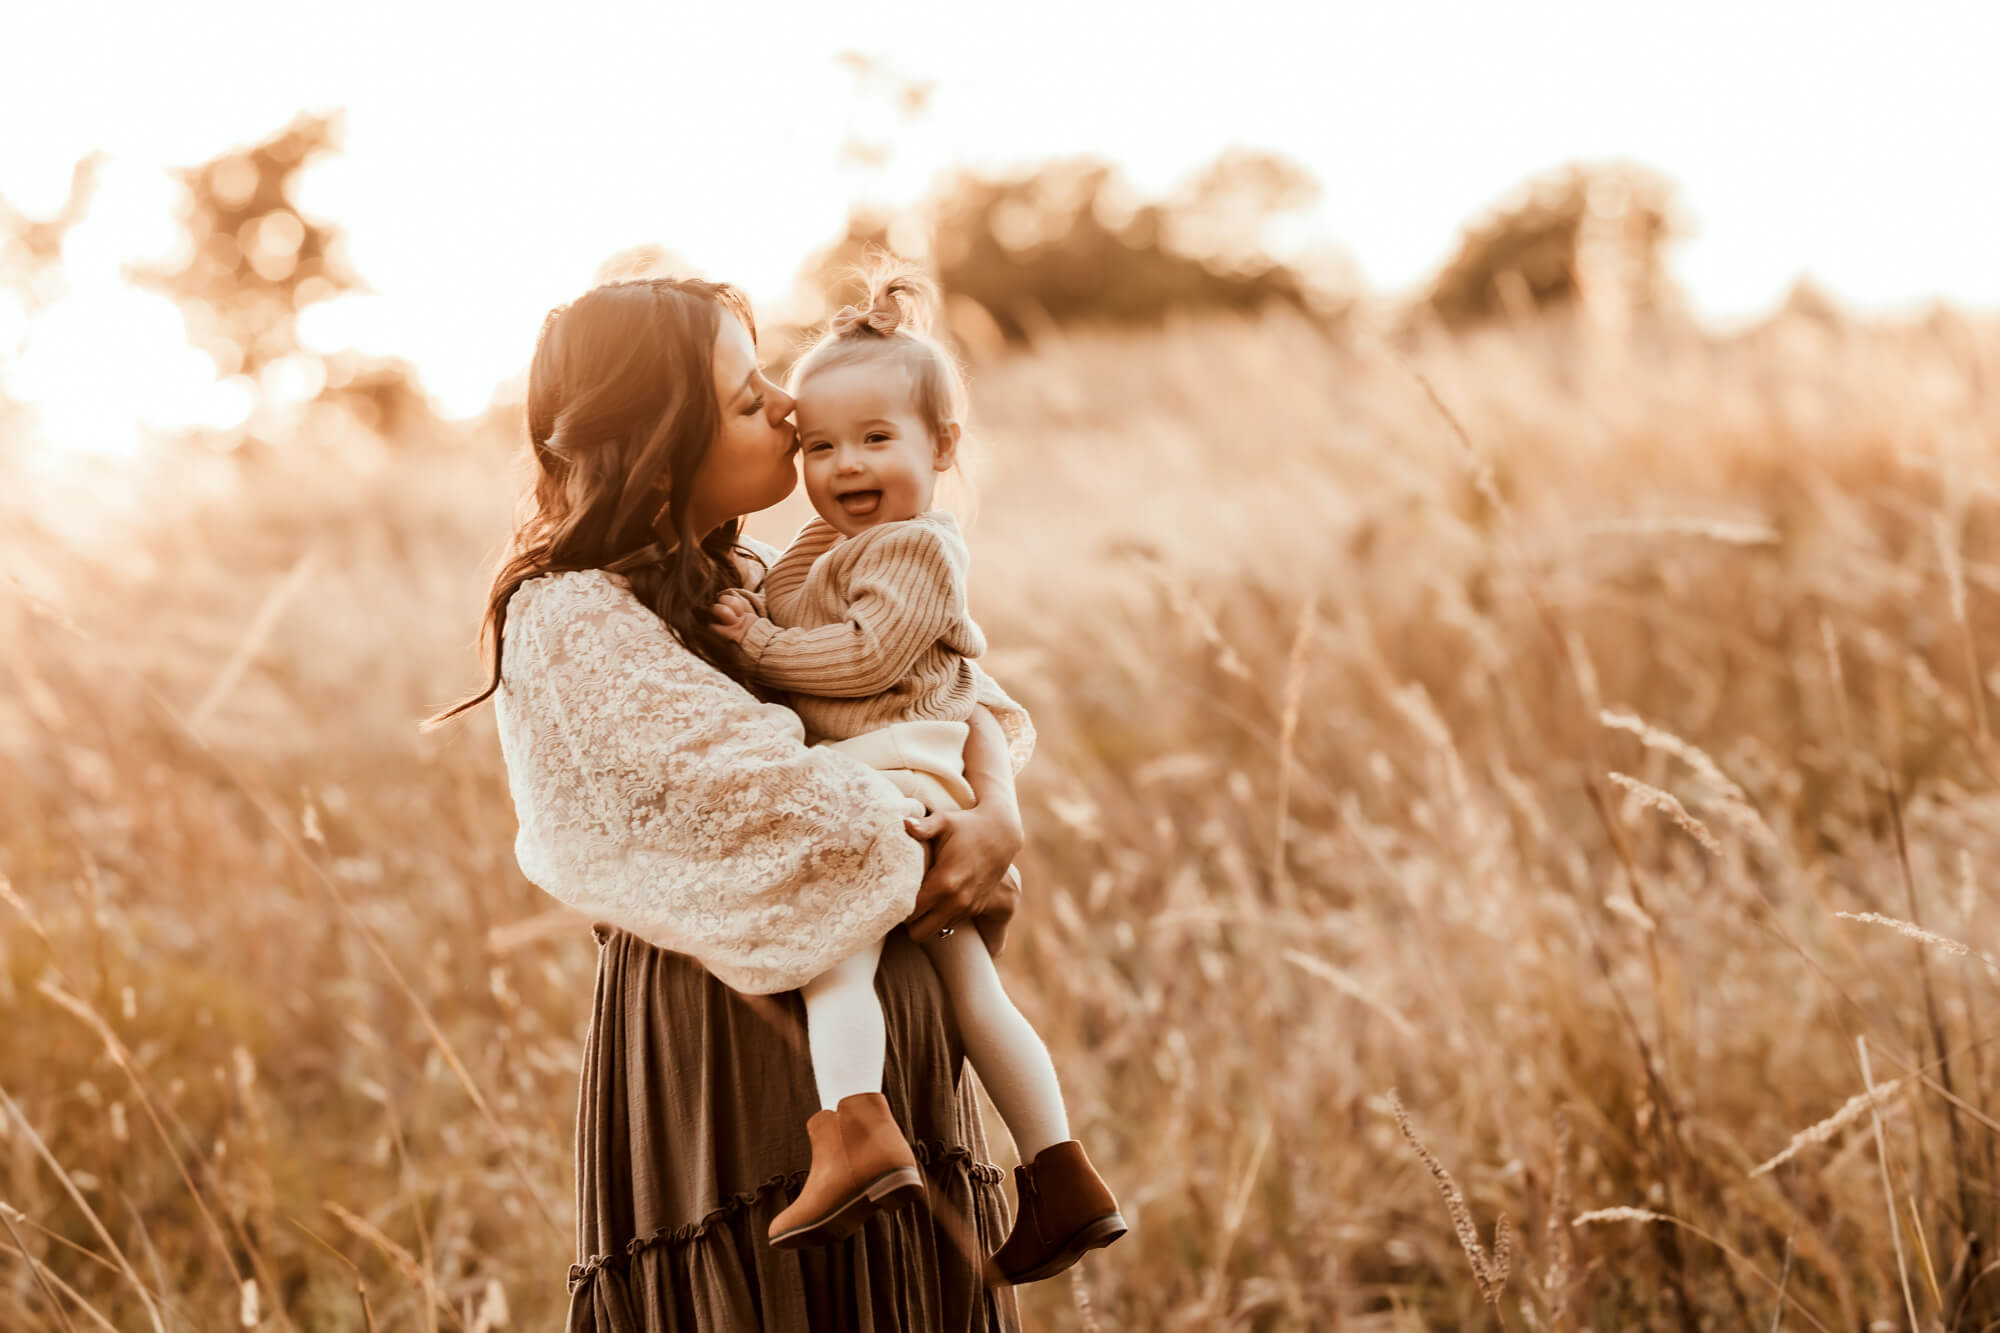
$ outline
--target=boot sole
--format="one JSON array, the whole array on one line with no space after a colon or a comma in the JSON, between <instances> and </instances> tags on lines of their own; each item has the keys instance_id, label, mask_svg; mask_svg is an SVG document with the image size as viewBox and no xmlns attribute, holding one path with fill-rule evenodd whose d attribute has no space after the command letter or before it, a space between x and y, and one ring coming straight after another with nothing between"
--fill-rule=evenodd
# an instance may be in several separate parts
<instances>
[{"instance_id":1,"label":"boot sole","mask_svg":"<svg viewBox=\"0 0 2000 1333\"><path fill-rule=\"evenodd\" d=\"M878 1213L910 1202L923 1193L922 1176L917 1166L896 1167L877 1177L859 1190L847 1201L821 1218L770 1237L770 1244L779 1249L795 1249L827 1244L847 1237Z\"/></svg>"},{"instance_id":2,"label":"boot sole","mask_svg":"<svg viewBox=\"0 0 2000 1333\"><path fill-rule=\"evenodd\" d=\"M1110 1245L1127 1233L1129 1227L1119 1212L1111 1212L1091 1221L1071 1235L1051 1258L1041 1264L1017 1274L994 1273L1000 1285L1017 1285L1039 1281L1054 1276L1076 1264L1089 1251Z\"/></svg>"}]
</instances>

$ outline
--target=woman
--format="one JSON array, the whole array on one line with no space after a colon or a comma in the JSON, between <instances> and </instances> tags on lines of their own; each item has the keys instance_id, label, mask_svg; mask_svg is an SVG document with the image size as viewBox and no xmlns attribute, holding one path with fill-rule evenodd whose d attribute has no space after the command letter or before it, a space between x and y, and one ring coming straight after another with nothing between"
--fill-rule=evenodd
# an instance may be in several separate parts
<instances>
[{"instance_id":1,"label":"woman","mask_svg":"<svg viewBox=\"0 0 2000 1333\"><path fill-rule=\"evenodd\" d=\"M527 411L536 474L533 500L488 603L493 672L485 690L442 716L493 698L520 825L516 856L532 882L593 916L600 952L578 1117L578 1262L570 1271L569 1330L1017 1330L1012 1294L980 1281L980 1261L1007 1233L1006 1209L939 984L914 939L977 922L992 936L1015 910L1004 872L1023 842L1011 777L1033 739L1023 713L986 681L965 756L978 807L919 818L885 778L838 752L805 746L797 717L746 690L706 609L729 587L754 587L774 552L738 546L741 516L781 501L797 482L790 399L757 370L751 311L732 288L694 281L654 280L598 287L546 319L532 360ZM810 1153L803 1127L816 1104L795 988L865 942L888 933L877 982L889 1031L885 1095L924 1168L928 1206L881 1214L844 1242L798 1252L771 1249L765 1232L803 1179Z\"/></svg>"}]
</instances>

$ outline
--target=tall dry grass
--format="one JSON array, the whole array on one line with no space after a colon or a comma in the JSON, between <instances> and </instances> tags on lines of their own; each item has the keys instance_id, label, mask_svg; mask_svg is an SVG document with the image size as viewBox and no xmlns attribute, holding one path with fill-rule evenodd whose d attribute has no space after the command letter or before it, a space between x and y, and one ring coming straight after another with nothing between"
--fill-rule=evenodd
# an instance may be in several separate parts
<instances>
[{"instance_id":1,"label":"tall dry grass","mask_svg":"<svg viewBox=\"0 0 2000 1333\"><path fill-rule=\"evenodd\" d=\"M1031 1328L1979 1328L2000 1314L1995 1013L2000 810L1987 690L2000 689L2000 335L1947 316L1893 331L1798 323L1736 346L1662 332L1609 348L1554 323L1411 347L1331 344L1291 321L1179 323L1142 337L1074 335L982 371L975 386L989 466L976 529L976 599L997 674L1036 710L1043 748L1024 778L1029 900L1005 969L1060 1065L1080 1133L1126 1199L1131 1238L1024 1300ZM247 465L178 466L116 518L20 477L3 494L11 585L0 586L0 920L1 1325L11 1328L543 1328L557 1321L570 1249L570 1117L594 948L511 864L512 814L488 720L424 738L414 720L477 678L468 638L510 503L505 440L403 448L333 438Z\"/></svg>"}]
</instances>

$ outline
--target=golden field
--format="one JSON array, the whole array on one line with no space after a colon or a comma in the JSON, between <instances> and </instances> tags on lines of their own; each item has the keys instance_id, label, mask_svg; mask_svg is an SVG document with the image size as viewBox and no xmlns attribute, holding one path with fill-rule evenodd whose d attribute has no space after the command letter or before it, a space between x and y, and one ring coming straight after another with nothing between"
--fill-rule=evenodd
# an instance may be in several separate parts
<instances>
[{"instance_id":1,"label":"golden field","mask_svg":"<svg viewBox=\"0 0 2000 1333\"><path fill-rule=\"evenodd\" d=\"M1975 1329L2000 1316L2000 1052L1987 1044L1999 988L2000 332L1944 313L1890 329L1799 317L1734 342L1659 328L1613 343L1553 318L1458 338L1330 340L1295 318L1181 321L1142 334L1072 333L976 368L975 608L994 646L990 668L1036 712L1041 748L1023 778L1028 896L1003 971L1057 1057L1081 1136L1126 1200L1133 1236L1023 1299L1030 1329ZM24 473L0 483L0 761L0 1090L0 1325L10 1329L556 1327L570 1254L570 1131L595 949L512 865L513 812L487 717L426 737L415 723L480 678L470 639L517 481L511 432L438 442L308 437L278 456L181 460L116 502ZM1468 1209L1480 1256L1469 1261L1434 1176L1395 1119L1397 1103ZM1494 1227L1506 1215L1512 1259L1500 1284Z\"/></svg>"}]
</instances>

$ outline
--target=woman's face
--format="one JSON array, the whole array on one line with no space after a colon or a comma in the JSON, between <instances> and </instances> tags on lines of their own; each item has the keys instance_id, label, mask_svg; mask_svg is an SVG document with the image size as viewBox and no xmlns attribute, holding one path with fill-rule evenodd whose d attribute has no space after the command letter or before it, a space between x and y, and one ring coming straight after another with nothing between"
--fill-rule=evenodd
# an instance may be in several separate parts
<instances>
[{"instance_id":1,"label":"woman's face","mask_svg":"<svg viewBox=\"0 0 2000 1333\"><path fill-rule=\"evenodd\" d=\"M720 321L713 356L715 388L721 416L718 432L693 479L690 505L696 534L705 534L729 520L773 506L789 495L797 482L795 429L787 419L793 408L793 399L761 374L747 329L727 311Z\"/></svg>"}]
</instances>

